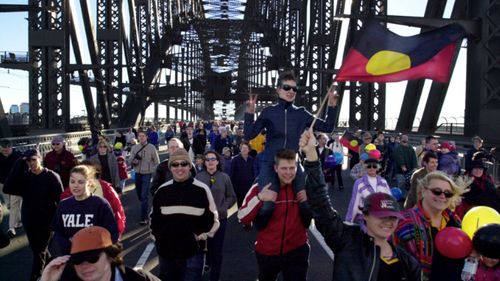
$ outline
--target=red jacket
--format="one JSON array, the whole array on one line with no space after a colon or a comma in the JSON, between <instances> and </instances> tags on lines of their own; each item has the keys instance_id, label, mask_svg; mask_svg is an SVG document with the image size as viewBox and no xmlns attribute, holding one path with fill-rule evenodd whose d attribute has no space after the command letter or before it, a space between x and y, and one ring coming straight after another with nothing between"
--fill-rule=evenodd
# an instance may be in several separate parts
<instances>
[{"instance_id":1,"label":"red jacket","mask_svg":"<svg viewBox=\"0 0 500 281\"><path fill-rule=\"evenodd\" d=\"M78 161L72 153L64 148L60 154L58 154L53 150L46 154L45 158L43 160L43 166L57 173L61 178L62 185L66 187L69 183L70 172L73 167L75 167Z\"/></svg>"},{"instance_id":2,"label":"red jacket","mask_svg":"<svg viewBox=\"0 0 500 281\"><path fill-rule=\"evenodd\" d=\"M258 232L255 251L260 254L267 255L280 255L285 254L306 244L308 240L307 232L302 223L298 202L296 198L291 185L281 186L277 196L275 209L266 227L262 230ZM242 224L250 224L256 217L263 204L257 197L259 190L258 184L254 184L248 192L238 213L238 218Z\"/></svg>"},{"instance_id":3,"label":"red jacket","mask_svg":"<svg viewBox=\"0 0 500 281\"><path fill-rule=\"evenodd\" d=\"M128 179L127 166L124 156L118 156L117 159L118 164L118 168L119 176L120 180L123 180Z\"/></svg>"},{"instance_id":4,"label":"red jacket","mask_svg":"<svg viewBox=\"0 0 500 281\"><path fill-rule=\"evenodd\" d=\"M102 188L103 192L104 199L108 201L113 211L117 225L119 234L122 235L125 229L126 221L126 217L120 200L117 193L109 183L100 179L99 182ZM72 195L70 188L66 188L60 197L61 200L65 198L71 197Z\"/></svg>"}]
</instances>

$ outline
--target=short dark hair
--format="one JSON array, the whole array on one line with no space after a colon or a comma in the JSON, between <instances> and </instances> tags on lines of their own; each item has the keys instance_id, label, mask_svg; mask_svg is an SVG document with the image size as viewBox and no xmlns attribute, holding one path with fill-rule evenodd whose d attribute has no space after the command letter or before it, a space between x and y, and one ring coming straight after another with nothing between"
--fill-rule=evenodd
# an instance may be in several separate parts
<instances>
[{"instance_id":1,"label":"short dark hair","mask_svg":"<svg viewBox=\"0 0 500 281\"><path fill-rule=\"evenodd\" d=\"M429 151L425 153L422 160L423 162L428 163L431 158L436 159L438 159L437 155L433 152L431 151Z\"/></svg>"},{"instance_id":2,"label":"short dark hair","mask_svg":"<svg viewBox=\"0 0 500 281\"><path fill-rule=\"evenodd\" d=\"M223 164L221 160L221 156L220 155L217 151L213 150L208 150L203 154L205 161L206 159L208 154L214 154L216 157L218 162L217 169L218 171L222 171L223 166L222 166Z\"/></svg>"},{"instance_id":3,"label":"short dark hair","mask_svg":"<svg viewBox=\"0 0 500 281\"><path fill-rule=\"evenodd\" d=\"M278 150L275 156L275 165L278 165L281 160L290 160L295 161L296 159L296 153L294 150L288 149L282 149Z\"/></svg>"},{"instance_id":4,"label":"short dark hair","mask_svg":"<svg viewBox=\"0 0 500 281\"><path fill-rule=\"evenodd\" d=\"M427 144L430 143L431 140L433 139L437 139L437 137L432 135L430 135L426 137L425 140L425 141Z\"/></svg>"},{"instance_id":5,"label":"short dark hair","mask_svg":"<svg viewBox=\"0 0 500 281\"><path fill-rule=\"evenodd\" d=\"M278 87L283 85L283 82L291 80L296 81L296 78L293 72L291 71L285 71L281 73L280 73L278 78L277 85Z\"/></svg>"}]
</instances>

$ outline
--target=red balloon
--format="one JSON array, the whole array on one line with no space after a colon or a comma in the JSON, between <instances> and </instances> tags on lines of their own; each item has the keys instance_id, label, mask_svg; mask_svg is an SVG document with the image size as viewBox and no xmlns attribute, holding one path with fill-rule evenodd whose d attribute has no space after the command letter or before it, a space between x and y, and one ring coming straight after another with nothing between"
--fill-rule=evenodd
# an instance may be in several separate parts
<instances>
[{"instance_id":1,"label":"red balloon","mask_svg":"<svg viewBox=\"0 0 500 281\"><path fill-rule=\"evenodd\" d=\"M472 250L472 242L468 235L464 231L459 228L453 227L446 227L437 233L435 240L435 244L438 251L444 256L453 259L459 259L464 258L470 254Z\"/></svg>"},{"instance_id":2,"label":"red balloon","mask_svg":"<svg viewBox=\"0 0 500 281\"><path fill-rule=\"evenodd\" d=\"M381 155L381 152L379 150L375 149L372 150L368 152L370 153L368 153L370 158L374 159L378 159L376 160L380 159Z\"/></svg>"}]
</instances>

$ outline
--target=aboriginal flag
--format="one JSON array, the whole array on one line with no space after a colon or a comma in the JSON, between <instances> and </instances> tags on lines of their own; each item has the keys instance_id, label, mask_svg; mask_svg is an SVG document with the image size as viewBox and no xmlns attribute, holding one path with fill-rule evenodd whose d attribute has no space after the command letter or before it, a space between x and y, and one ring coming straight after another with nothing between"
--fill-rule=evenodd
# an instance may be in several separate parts
<instances>
[{"instance_id":1,"label":"aboriginal flag","mask_svg":"<svg viewBox=\"0 0 500 281\"><path fill-rule=\"evenodd\" d=\"M359 139L353 134L351 132L345 131L339 141L343 146L348 148L348 149L357 153L359 152Z\"/></svg>"},{"instance_id":2,"label":"aboriginal flag","mask_svg":"<svg viewBox=\"0 0 500 281\"><path fill-rule=\"evenodd\" d=\"M359 37L354 45L349 51L336 77L337 81L387 82L426 78L445 83L449 81L451 65L457 43L465 34L464 28L457 24L452 24L431 31L408 37L400 36L390 31L375 20L368 20L360 31Z\"/></svg>"}]
</instances>

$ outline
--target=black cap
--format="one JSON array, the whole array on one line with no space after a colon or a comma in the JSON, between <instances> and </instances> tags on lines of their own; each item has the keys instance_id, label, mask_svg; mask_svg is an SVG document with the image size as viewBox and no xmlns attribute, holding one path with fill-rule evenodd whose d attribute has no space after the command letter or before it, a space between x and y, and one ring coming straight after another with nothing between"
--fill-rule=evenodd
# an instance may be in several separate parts
<instances>
[{"instance_id":1,"label":"black cap","mask_svg":"<svg viewBox=\"0 0 500 281\"><path fill-rule=\"evenodd\" d=\"M1 139L0 142L0 146L5 148L10 147L12 146L12 142L10 140L6 139Z\"/></svg>"},{"instance_id":2,"label":"black cap","mask_svg":"<svg viewBox=\"0 0 500 281\"><path fill-rule=\"evenodd\" d=\"M36 149L28 149L30 150L26 150L23 155L24 158L30 158L34 156L36 156L40 158L41 158L41 156L40 152Z\"/></svg>"}]
</instances>

